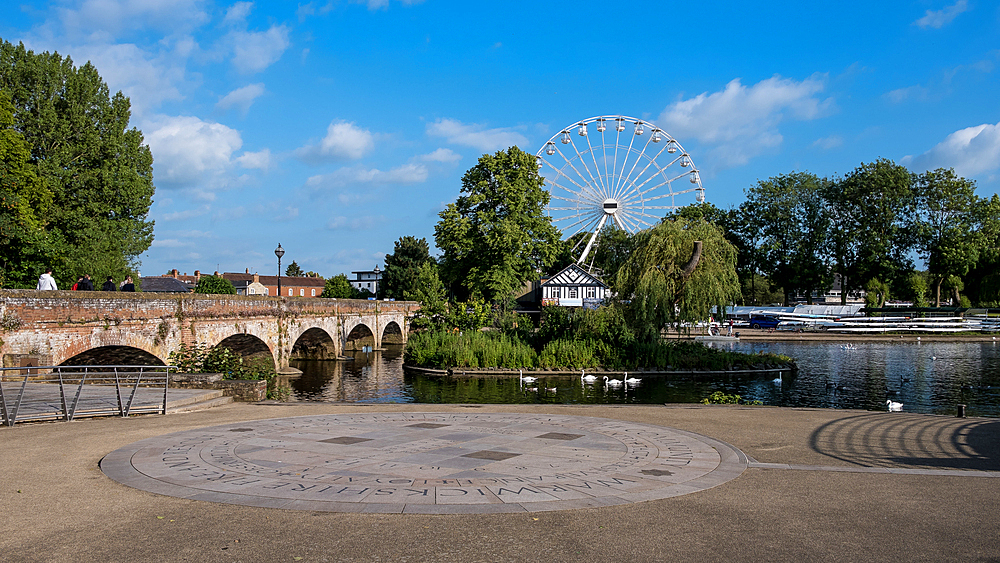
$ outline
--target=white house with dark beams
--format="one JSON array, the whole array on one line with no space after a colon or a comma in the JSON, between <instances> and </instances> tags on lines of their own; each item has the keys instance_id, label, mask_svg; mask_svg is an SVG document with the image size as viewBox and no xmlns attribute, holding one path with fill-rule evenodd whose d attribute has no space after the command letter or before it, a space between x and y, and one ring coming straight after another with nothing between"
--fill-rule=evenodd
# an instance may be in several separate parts
<instances>
[{"instance_id":1,"label":"white house with dark beams","mask_svg":"<svg viewBox=\"0 0 1000 563\"><path fill-rule=\"evenodd\" d=\"M611 294L608 286L575 263L540 284L542 305L557 305L567 307L579 307L596 308Z\"/></svg>"}]
</instances>

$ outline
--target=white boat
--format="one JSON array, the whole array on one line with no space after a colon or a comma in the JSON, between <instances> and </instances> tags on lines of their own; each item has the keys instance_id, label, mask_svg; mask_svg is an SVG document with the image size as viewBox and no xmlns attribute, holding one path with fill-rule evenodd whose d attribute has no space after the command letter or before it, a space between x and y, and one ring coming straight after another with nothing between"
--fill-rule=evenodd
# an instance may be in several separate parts
<instances>
[{"instance_id":1,"label":"white boat","mask_svg":"<svg viewBox=\"0 0 1000 563\"><path fill-rule=\"evenodd\" d=\"M733 336L726 336L704 335L699 336L695 336L694 340L697 342L739 342L739 337Z\"/></svg>"}]
</instances>

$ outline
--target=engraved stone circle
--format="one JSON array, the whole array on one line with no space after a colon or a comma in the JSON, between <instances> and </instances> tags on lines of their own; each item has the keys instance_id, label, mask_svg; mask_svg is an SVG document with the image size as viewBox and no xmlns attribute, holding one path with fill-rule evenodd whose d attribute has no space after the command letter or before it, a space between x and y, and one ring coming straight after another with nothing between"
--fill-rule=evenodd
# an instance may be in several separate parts
<instances>
[{"instance_id":1,"label":"engraved stone circle","mask_svg":"<svg viewBox=\"0 0 1000 563\"><path fill-rule=\"evenodd\" d=\"M467 513L545 511L623 504L668 498L713 487L737 477L747 466L746 456L731 446L704 436L654 425L588 417L536 414L375 413L309 416L245 422L176 433L144 440L108 454L100 466L110 478L138 489L176 497L253 506L339 512Z\"/></svg>"}]
</instances>

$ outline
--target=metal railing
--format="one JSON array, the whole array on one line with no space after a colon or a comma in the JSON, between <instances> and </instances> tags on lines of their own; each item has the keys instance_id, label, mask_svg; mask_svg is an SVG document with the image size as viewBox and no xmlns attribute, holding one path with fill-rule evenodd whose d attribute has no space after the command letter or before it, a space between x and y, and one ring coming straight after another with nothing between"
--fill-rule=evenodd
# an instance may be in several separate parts
<instances>
[{"instance_id":1,"label":"metal railing","mask_svg":"<svg viewBox=\"0 0 1000 563\"><path fill-rule=\"evenodd\" d=\"M0 368L0 424L12 426L17 422L52 420L71 421L77 417L114 416L126 417L132 414L166 414L170 371L175 366L139 366L116 365L112 366L40 366Z\"/></svg>"}]
</instances>

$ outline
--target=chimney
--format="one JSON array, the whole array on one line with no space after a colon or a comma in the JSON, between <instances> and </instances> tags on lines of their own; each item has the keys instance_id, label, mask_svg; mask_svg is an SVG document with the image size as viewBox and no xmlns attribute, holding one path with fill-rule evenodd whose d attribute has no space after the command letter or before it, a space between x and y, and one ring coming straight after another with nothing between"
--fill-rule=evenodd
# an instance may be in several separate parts
<instances>
[{"instance_id":1,"label":"chimney","mask_svg":"<svg viewBox=\"0 0 1000 563\"><path fill-rule=\"evenodd\" d=\"M247 274L251 273L249 271L249 267L248 269L247 267L245 273Z\"/></svg>"},{"instance_id":2,"label":"chimney","mask_svg":"<svg viewBox=\"0 0 1000 563\"><path fill-rule=\"evenodd\" d=\"M215 271L213 275L213 276L218 277L219 277L219 272L217 271Z\"/></svg>"},{"instance_id":3,"label":"chimney","mask_svg":"<svg viewBox=\"0 0 1000 563\"><path fill-rule=\"evenodd\" d=\"M176 279L178 276L178 270L176 269L172 269L171 273L172 277Z\"/></svg>"},{"instance_id":4,"label":"chimney","mask_svg":"<svg viewBox=\"0 0 1000 563\"><path fill-rule=\"evenodd\" d=\"M253 283L259 283L259 275L258 273L254 273L253 276Z\"/></svg>"},{"instance_id":5,"label":"chimney","mask_svg":"<svg viewBox=\"0 0 1000 563\"><path fill-rule=\"evenodd\" d=\"M200 278L200 272L199 270L195 270L194 273L194 277L195 275L196 279L199 278Z\"/></svg>"}]
</instances>

